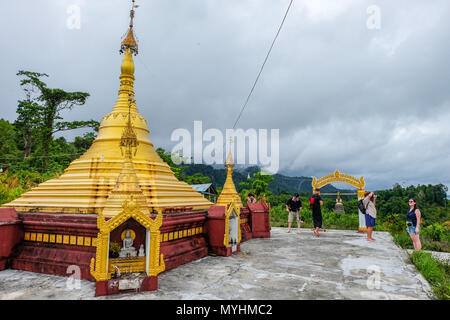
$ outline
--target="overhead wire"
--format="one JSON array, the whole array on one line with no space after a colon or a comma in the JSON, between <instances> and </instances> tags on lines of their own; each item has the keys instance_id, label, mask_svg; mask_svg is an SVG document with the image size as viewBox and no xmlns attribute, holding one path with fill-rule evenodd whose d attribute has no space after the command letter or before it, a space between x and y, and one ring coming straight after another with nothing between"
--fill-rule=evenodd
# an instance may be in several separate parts
<instances>
[{"instance_id":1,"label":"overhead wire","mask_svg":"<svg viewBox=\"0 0 450 320\"><path fill-rule=\"evenodd\" d=\"M236 120L233 126L233 130L235 128L243 113L251 97L256 86L263 71L267 61L273 48L276 41L281 31L287 16L294 0L290 0L290 2L279 27L277 32L267 53L263 63L256 78L250 91L246 99Z\"/></svg>"}]
</instances>

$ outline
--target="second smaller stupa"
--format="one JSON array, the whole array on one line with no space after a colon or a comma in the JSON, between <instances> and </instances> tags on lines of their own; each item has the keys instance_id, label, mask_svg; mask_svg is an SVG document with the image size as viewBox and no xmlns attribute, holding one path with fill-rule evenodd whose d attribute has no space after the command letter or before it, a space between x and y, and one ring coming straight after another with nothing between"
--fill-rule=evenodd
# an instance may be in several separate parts
<instances>
[{"instance_id":1,"label":"second smaller stupa","mask_svg":"<svg viewBox=\"0 0 450 320\"><path fill-rule=\"evenodd\" d=\"M345 213L344 206L342 202L342 200L339 193L337 195L336 203L333 211L336 213Z\"/></svg>"},{"instance_id":2,"label":"second smaller stupa","mask_svg":"<svg viewBox=\"0 0 450 320\"><path fill-rule=\"evenodd\" d=\"M232 178L234 163L233 158L231 152L231 139L230 141L230 148L225 164L226 169L227 167L227 175L225 183L222 191L217 200L217 205L224 206L231 204L234 198L235 203L239 208L243 207L241 199L237 191L234 183Z\"/></svg>"}]
</instances>

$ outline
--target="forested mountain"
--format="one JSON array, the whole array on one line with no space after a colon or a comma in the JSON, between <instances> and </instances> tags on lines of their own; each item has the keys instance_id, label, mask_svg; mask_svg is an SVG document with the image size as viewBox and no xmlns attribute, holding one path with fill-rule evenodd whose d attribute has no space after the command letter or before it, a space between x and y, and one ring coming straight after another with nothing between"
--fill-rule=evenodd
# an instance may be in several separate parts
<instances>
[{"instance_id":1,"label":"forested mountain","mask_svg":"<svg viewBox=\"0 0 450 320\"><path fill-rule=\"evenodd\" d=\"M312 177L291 177L280 174L274 174L274 180L268 185L268 190L275 194L279 194L283 192L292 193L298 192L299 193L311 193L312 189ZM197 164L185 165L186 167L183 172L188 176L198 173L210 178L210 180L216 188L222 188L225 182L226 176L226 168L219 169L209 165ZM246 182L248 175L253 176L253 174L260 171L259 167L255 166L250 167L234 169L233 180L239 192L242 188L240 185L241 182ZM322 188L322 192L335 192L338 190L330 184Z\"/></svg>"}]
</instances>

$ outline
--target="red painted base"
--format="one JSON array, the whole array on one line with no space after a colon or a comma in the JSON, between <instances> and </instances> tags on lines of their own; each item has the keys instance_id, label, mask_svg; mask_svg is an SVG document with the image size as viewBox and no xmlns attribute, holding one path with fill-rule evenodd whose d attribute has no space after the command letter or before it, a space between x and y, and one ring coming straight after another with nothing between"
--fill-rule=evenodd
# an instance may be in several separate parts
<instances>
[{"instance_id":1,"label":"red painted base","mask_svg":"<svg viewBox=\"0 0 450 320\"><path fill-rule=\"evenodd\" d=\"M90 264L91 258L95 257L96 248L92 246L88 246L73 244L54 243L39 241L25 241L18 245L15 249L12 255L11 264L11 268L20 270L64 276L69 276L73 274L73 266L79 267L81 272L81 278L85 280L96 281L90 273ZM96 215L66 214L60 214L54 213L50 214L40 213L19 213L19 216L23 223L24 232L47 234L72 235L94 238L96 238L98 232L96 219Z\"/></svg>"},{"instance_id":2,"label":"red painted base","mask_svg":"<svg viewBox=\"0 0 450 320\"><path fill-rule=\"evenodd\" d=\"M80 247L78 251L76 248L68 248L69 246L39 243L28 243L26 242L20 245L17 256L12 259L11 268L14 269L63 276L71 276L74 271L70 266L76 266L80 268L81 275L81 279L93 281L95 280L90 273L90 264L91 258L95 256L95 248L86 248Z\"/></svg>"},{"instance_id":3,"label":"red painted base","mask_svg":"<svg viewBox=\"0 0 450 320\"><path fill-rule=\"evenodd\" d=\"M252 238L270 238L270 229L271 231L269 212L269 208L265 202L265 201L261 200L261 202L256 203L252 204L248 204L247 206L249 210L251 218Z\"/></svg>"},{"instance_id":4,"label":"red painted base","mask_svg":"<svg viewBox=\"0 0 450 320\"><path fill-rule=\"evenodd\" d=\"M95 296L101 296L117 294L122 293L133 292L154 291L158 289L158 276L152 276L150 277L145 277L142 281L140 287L135 289L129 289L123 290L119 289L120 287L120 281L124 280L114 279L102 281L97 281L96 283Z\"/></svg>"},{"instance_id":5,"label":"red painted base","mask_svg":"<svg viewBox=\"0 0 450 320\"><path fill-rule=\"evenodd\" d=\"M202 235L197 235L192 237L171 241L161 243L160 252L164 255L165 271L170 270L179 266L204 257L208 255L208 249L207 245L206 240Z\"/></svg>"},{"instance_id":6,"label":"red painted base","mask_svg":"<svg viewBox=\"0 0 450 320\"><path fill-rule=\"evenodd\" d=\"M240 244L238 244L237 247L236 251L232 252L232 248L231 247L227 248L223 246L215 247L217 246L211 246L210 249L210 253L214 254L212 255L223 256L231 256L232 254L236 254L240 252Z\"/></svg>"},{"instance_id":7,"label":"red painted base","mask_svg":"<svg viewBox=\"0 0 450 320\"><path fill-rule=\"evenodd\" d=\"M7 258L1 258L0 261L0 271L6 269L7 261L8 261Z\"/></svg>"},{"instance_id":8,"label":"red painted base","mask_svg":"<svg viewBox=\"0 0 450 320\"><path fill-rule=\"evenodd\" d=\"M241 243L249 240L252 239L252 235L251 228L248 223L244 223L246 224L241 224Z\"/></svg>"},{"instance_id":9,"label":"red painted base","mask_svg":"<svg viewBox=\"0 0 450 320\"><path fill-rule=\"evenodd\" d=\"M245 220L246 222L245 223L241 223L240 228L241 226L241 243L249 240L252 238L251 221L250 222L251 217L249 213L248 207L243 207L242 209L241 207L240 217L241 221Z\"/></svg>"},{"instance_id":10,"label":"red painted base","mask_svg":"<svg viewBox=\"0 0 450 320\"><path fill-rule=\"evenodd\" d=\"M7 268L9 264L9 259L14 249L18 243L20 243L23 238L23 227L22 222L19 218L17 213L14 209L6 208L0 208L0 270L3 270Z\"/></svg>"}]
</instances>

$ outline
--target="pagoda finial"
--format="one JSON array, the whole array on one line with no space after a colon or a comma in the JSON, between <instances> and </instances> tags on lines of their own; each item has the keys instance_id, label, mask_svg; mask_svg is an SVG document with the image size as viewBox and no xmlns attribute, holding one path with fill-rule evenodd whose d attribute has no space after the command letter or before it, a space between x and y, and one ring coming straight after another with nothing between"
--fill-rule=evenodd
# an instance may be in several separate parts
<instances>
[{"instance_id":1,"label":"pagoda finial","mask_svg":"<svg viewBox=\"0 0 450 320\"><path fill-rule=\"evenodd\" d=\"M135 0L132 0L132 7L130 11L130 22L129 29L121 44L120 54L121 53L123 53L130 49L130 51L136 55L138 54L138 47L136 39L133 30L135 11L134 9L140 7L137 5L135 5Z\"/></svg>"},{"instance_id":2,"label":"pagoda finial","mask_svg":"<svg viewBox=\"0 0 450 320\"><path fill-rule=\"evenodd\" d=\"M234 163L231 150L232 150L233 137L230 137L229 145L229 152L225 163L225 167L233 167L234 165Z\"/></svg>"}]
</instances>

